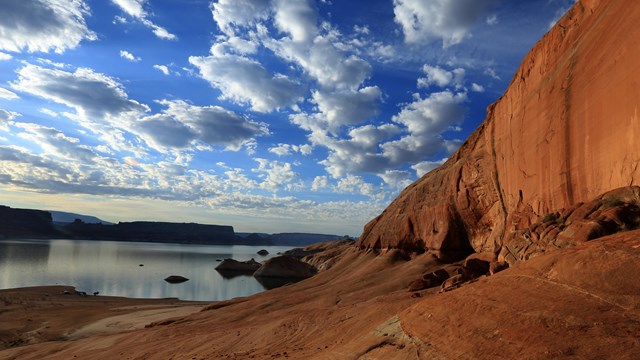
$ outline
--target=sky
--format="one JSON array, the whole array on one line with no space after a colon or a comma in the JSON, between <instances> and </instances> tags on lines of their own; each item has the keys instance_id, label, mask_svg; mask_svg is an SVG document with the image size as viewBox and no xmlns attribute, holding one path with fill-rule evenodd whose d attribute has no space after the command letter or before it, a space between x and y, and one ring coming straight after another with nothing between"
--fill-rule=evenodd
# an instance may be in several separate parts
<instances>
[{"instance_id":1,"label":"sky","mask_svg":"<svg viewBox=\"0 0 640 360\"><path fill-rule=\"evenodd\" d=\"M486 107L502 95L525 54L572 4L574 0L167 0L0 0L0 205L66 211L97 216L109 222L147 220L233 225L237 232L311 232L358 236L366 223L383 211L402 189L445 161L485 118Z\"/></svg>"}]
</instances>

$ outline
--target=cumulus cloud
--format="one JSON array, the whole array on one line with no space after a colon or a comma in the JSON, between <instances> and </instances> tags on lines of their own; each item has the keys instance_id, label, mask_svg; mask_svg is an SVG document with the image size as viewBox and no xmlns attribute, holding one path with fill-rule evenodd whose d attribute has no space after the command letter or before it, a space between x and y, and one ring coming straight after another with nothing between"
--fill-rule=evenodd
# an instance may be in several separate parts
<instances>
[{"instance_id":1,"label":"cumulus cloud","mask_svg":"<svg viewBox=\"0 0 640 360\"><path fill-rule=\"evenodd\" d=\"M148 13L144 10L144 6L147 0L110 0L116 5L125 13L134 18L139 20L146 26L152 30L155 35L159 38L167 40L174 40L178 37L162 27L157 25L148 19ZM126 22L118 21L122 24Z\"/></svg>"},{"instance_id":2,"label":"cumulus cloud","mask_svg":"<svg viewBox=\"0 0 640 360\"><path fill-rule=\"evenodd\" d=\"M372 70L371 65L366 61L353 54L349 55L335 46L336 39L334 33L322 36L316 36L312 43L300 43L287 38L269 41L264 44L271 49L281 58L297 64L310 76L319 82L321 86L331 89L344 89L357 90L369 76Z\"/></svg>"},{"instance_id":3,"label":"cumulus cloud","mask_svg":"<svg viewBox=\"0 0 640 360\"><path fill-rule=\"evenodd\" d=\"M313 39L317 33L317 15L316 11L308 0L274 0L273 8L275 13L275 26L281 31L289 34L294 42L307 42Z\"/></svg>"},{"instance_id":4,"label":"cumulus cloud","mask_svg":"<svg viewBox=\"0 0 640 360\"><path fill-rule=\"evenodd\" d=\"M245 26L254 23L257 19L266 18L270 7L270 0L219 0L216 2L212 2L210 6L214 20L221 31L231 36L234 34L234 27Z\"/></svg>"},{"instance_id":5,"label":"cumulus cloud","mask_svg":"<svg viewBox=\"0 0 640 360\"><path fill-rule=\"evenodd\" d=\"M197 142L208 145L217 146L223 146L228 150L236 151L245 146L249 145L256 137L268 134L268 130L265 124L249 120L233 112L218 106L195 106L179 100L163 100L158 103L168 107L160 113L145 117L136 123L134 131L138 134L151 146L161 152L171 148L187 148Z\"/></svg>"},{"instance_id":6,"label":"cumulus cloud","mask_svg":"<svg viewBox=\"0 0 640 360\"><path fill-rule=\"evenodd\" d=\"M266 190L274 192L280 189L292 189L294 180L298 179L298 174L293 171L291 164L286 162L272 161L261 158L255 158L259 165L258 168L253 169L253 171L264 174L266 176L261 184L260 182L260 187Z\"/></svg>"},{"instance_id":7,"label":"cumulus cloud","mask_svg":"<svg viewBox=\"0 0 640 360\"><path fill-rule=\"evenodd\" d=\"M133 62L138 62L142 60L140 57L137 57L135 56L131 53L125 50L120 50L120 57Z\"/></svg>"},{"instance_id":8,"label":"cumulus cloud","mask_svg":"<svg viewBox=\"0 0 640 360\"><path fill-rule=\"evenodd\" d=\"M136 101L129 99L121 84L109 76L99 73L87 68L78 68L74 73L56 69L49 69L30 64L26 65L17 70L18 80L10 84L14 89L41 97L69 107L75 109L75 114L64 113L65 115L75 119L84 120L93 120L106 122L110 120L115 121L125 115L136 116L149 110L147 106Z\"/></svg>"},{"instance_id":9,"label":"cumulus cloud","mask_svg":"<svg viewBox=\"0 0 640 360\"><path fill-rule=\"evenodd\" d=\"M345 177L340 179L334 188L335 191L343 193L358 194L368 196L373 196L376 194L376 190L375 186L371 184L366 182L362 177L353 175L349 175Z\"/></svg>"},{"instance_id":10,"label":"cumulus cloud","mask_svg":"<svg viewBox=\"0 0 640 360\"><path fill-rule=\"evenodd\" d=\"M19 96L13 92L9 90L2 87L0 87L0 99L12 100L19 99Z\"/></svg>"},{"instance_id":11,"label":"cumulus cloud","mask_svg":"<svg viewBox=\"0 0 640 360\"><path fill-rule=\"evenodd\" d=\"M327 176L316 176L312 182L311 189L313 191L318 191L322 189L328 188L329 185Z\"/></svg>"},{"instance_id":12,"label":"cumulus cloud","mask_svg":"<svg viewBox=\"0 0 640 360\"><path fill-rule=\"evenodd\" d=\"M219 89L222 93L222 98L241 104L250 104L252 110L259 112L269 112L276 109L293 105L303 97L304 89L299 83L281 74L272 75L258 62L243 56L224 54L205 57L190 57L189 62L198 68L202 78L206 80L214 87Z\"/></svg>"},{"instance_id":13,"label":"cumulus cloud","mask_svg":"<svg viewBox=\"0 0 640 360\"><path fill-rule=\"evenodd\" d=\"M87 27L85 17L89 15L89 8L83 0L23 0L21 1L4 1L2 5L2 15L0 19L0 49L15 52L26 50L30 52L48 52L52 50L58 53L62 53L66 50L76 48L82 40L97 40L96 34Z\"/></svg>"},{"instance_id":14,"label":"cumulus cloud","mask_svg":"<svg viewBox=\"0 0 640 360\"><path fill-rule=\"evenodd\" d=\"M360 123L377 113L377 103L381 97L381 92L379 88L375 86L370 86L354 91L330 91L332 92L316 91L313 92L313 102L317 104L320 111L323 115L327 122L327 128L334 133L342 126L355 125Z\"/></svg>"},{"instance_id":15,"label":"cumulus cloud","mask_svg":"<svg viewBox=\"0 0 640 360\"><path fill-rule=\"evenodd\" d=\"M404 188L413 182L410 180L411 175L408 171L398 170L386 170L385 172L378 175L385 183L393 187L400 188Z\"/></svg>"},{"instance_id":16,"label":"cumulus cloud","mask_svg":"<svg viewBox=\"0 0 640 360\"><path fill-rule=\"evenodd\" d=\"M419 88L426 88L433 85L443 88L445 88L451 85L457 88L463 87L464 83L465 70L462 68L457 68L450 71L444 69L438 66L432 66L425 64L422 69L426 77L422 77L417 80L417 84Z\"/></svg>"},{"instance_id":17,"label":"cumulus cloud","mask_svg":"<svg viewBox=\"0 0 640 360\"><path fill-rule=\"evenodd\" d=\"M487 10L495 0L434 0L430 1L416 0L393 0L395 20L402 28L407 43L416 43L427 42L437 39L441 39L445 48L457 44L469 36L472 26L481 18L486 15Z\"/></svg>"},{"instance_id":18,"label":"cumulus cloud","mask_svg":"<svg viewBox=\"0 0 640 360\"><path fill-rule=\"evenodd\" d=\"M2 52L0 52L0 61L6 61L12 59L13 57L12 55Z\"/></svg>"},{"instance_id":19,"label":"cumulus cloud","mask_svg":"<svg viewBox=\"0 0 640 360\"><path fill-rule=\"evenodd\" d=\"M440 152L450 152L460 145L458 141L445 139L441 134L455 128L462 123L465 113L463 104L467 99L466 93L455 93L448 91L429 94L425 99L416 95L414 101L404 106L398 114L392 117L394 124L386 124L378 126L366 125L350 129L346 138L339 138L328 133L319 123L318 114L295 114L290 117L291 121L310 133L308 137L312 144L328 148L329 153L325 159L319 162L331 176L337 179L353 174L363 173L384 174L386 170L392 170L404 165L421 161Z\"/></svg>"}]
</instances>

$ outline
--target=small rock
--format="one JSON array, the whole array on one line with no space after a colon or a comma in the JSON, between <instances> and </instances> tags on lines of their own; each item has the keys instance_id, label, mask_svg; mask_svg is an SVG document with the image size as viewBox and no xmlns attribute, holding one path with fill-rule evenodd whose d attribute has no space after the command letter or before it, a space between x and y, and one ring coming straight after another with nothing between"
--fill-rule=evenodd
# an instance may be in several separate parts
<instances>
[{"instance_id":1,"label":"small rock","mask_svg":"<svg viewBox=\"0 0 640 360\"><path fill-rule=\"evenodd\" d=\"M430 280L418 279L416 279L410 283L408 287L408 291L413 292L422 290L427 288L432 287L431 282Z\"/></svg>"},{"instance_id":2,"label":"small rock","mask_svg":"<svg viewBox=\"0 0 640 360\"><path fill-rule=\"evenodd\" d=\"M499 272L504 270L508 268L509 266L510 265L506 262L501 262L495 261L491 263L490 264L489 269L489 273L492 275Z\"/></svg>"},{"instance_id":3,"label":"small rock","mask_svg":"<svg viewBox=\"0 0 640 360\"><path fill-rule=\"evenodd\" d=\"M259 255L264 256L269 255L269 253L266 249L262 249L256 253Z\"/></svg>"},{"instance_id":4,"label":"small rock","mask_svg":"<svg viewBox=\"0 0 640 360\"><path fill-rule=\"evenodd\" d=\"M251 273L255 272L262 265L253 259L246 261L239 261L229 258L224 260L214 268L218 271L243 272Z\"/></svg>"},{"instance_id":5,"label":"small rock","mask_svg":"<svg viewBox=\"0 0 640 360\"><path fill-rule=\"evenodd\" d=\"M164 279L165 281L169 283L174 284L185 282L189 280L189 279L182 276L175 275L171 275Z\"/></svg>"},{"instance_id":6,"label":"small rock","mask_svg":"<svg viewBox=\"0 0 640 360\"><path fill-rule=\"evenodd\" d=\"M143 264L139 264L139 267L143 267L145 265Z\"/></svg>"}]
</instances>

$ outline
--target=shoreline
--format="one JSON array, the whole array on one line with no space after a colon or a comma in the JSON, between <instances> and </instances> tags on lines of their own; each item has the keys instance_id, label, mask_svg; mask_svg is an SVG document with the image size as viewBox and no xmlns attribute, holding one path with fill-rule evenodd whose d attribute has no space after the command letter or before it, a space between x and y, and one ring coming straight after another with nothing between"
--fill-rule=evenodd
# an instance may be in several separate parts
<instances>
[{"instance_id":1,"label":"shoreline","mask_svg":"<svg viewBox=\"0 0 640 360\"><path fill-rule=\"evenodd\" d=\"M53 341L75 340L97 335L121 333L143 328L149 324L177 317L183 317L198 312L212 302L178 300L177 298L145 299L97 295L80 296L75 294L75 287L62 285L13 288L0 290L0 351L21 346Z\"/></svg>"}]
</instances>

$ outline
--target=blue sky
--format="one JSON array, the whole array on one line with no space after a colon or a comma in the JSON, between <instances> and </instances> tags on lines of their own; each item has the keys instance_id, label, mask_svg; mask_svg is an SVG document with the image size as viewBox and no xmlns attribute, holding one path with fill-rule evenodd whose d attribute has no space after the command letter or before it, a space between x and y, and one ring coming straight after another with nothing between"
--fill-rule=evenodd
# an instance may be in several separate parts
<instances>
[{"instance_id":1,"label":"blue sky","mask_svg":"<svg viewBox=\"0 0 640 360\"><path fill-rule=\"evenodd\" d=\"M575 1L571 0L374 0L370 1L308 0L0 0L0 161L0 197L5 205L87 213L111 221L152 220L230 224L238 231L286 232L297 231L358 235L366 223L382 211L404 187L443 162L484 119L486 107L503 93L526 52Z\"/></svg>"}]
</instances>

